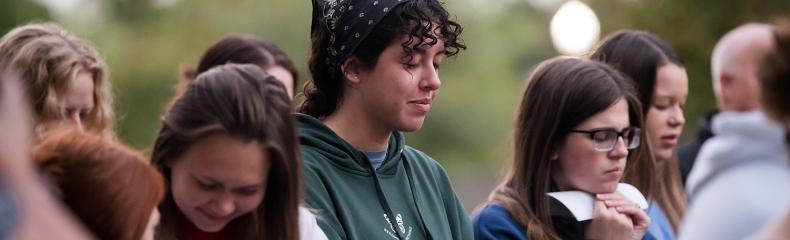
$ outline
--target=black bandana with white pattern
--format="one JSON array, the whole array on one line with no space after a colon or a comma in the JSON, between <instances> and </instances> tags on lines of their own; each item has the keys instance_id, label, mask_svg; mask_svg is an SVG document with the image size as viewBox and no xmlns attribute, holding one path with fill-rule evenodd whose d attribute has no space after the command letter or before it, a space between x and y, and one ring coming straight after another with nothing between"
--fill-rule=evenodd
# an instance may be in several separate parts
<instances>
[{"instance_id":1,"label":"black bandana with white pattern","mask_svg":"<svg viewBox=\"0 0 790 240\"><path fill-rule=\"evenodd\" d=\"M328 56L325 60L330 66L330 74L334 74L350 54L353 53L360 44L382 19L395 7L409 0L312 0L313 6L313 11L311 31L327 31L329 34L329 43L327 49Z\"/></svg>"}]
</instances>

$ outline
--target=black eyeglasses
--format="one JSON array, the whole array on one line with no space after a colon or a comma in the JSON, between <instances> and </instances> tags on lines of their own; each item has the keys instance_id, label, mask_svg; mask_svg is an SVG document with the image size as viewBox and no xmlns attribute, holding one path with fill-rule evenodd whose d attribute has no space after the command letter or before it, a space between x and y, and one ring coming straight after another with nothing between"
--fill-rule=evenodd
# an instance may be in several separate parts
<instances>
[{"instance_id":1,"label":"black eyeglasses","mask_svg":"<svg viewBox=\"0 0 790 240\"><path fill-rule=\"evenodd\" d=\"M619 132L610 128L586 130L572 130L569 132L587 134L593 143L593 147L596 151L607 152L613 150L617 142L618 138L622 137L628 149L635 149L640 145L641 131L639 127L628 127Z\"/></svg>"}]
</instances>

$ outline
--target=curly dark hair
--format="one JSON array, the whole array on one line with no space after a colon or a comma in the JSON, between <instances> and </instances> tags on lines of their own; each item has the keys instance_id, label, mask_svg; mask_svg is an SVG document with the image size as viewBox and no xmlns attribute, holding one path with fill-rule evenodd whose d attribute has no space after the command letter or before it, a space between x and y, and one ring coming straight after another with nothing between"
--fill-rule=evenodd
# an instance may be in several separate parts
<instances>
[{"instance_id":1,"label":"curly dark hair","mask_svg":"<svg viewBox=\"0 0 790 240\"><path fill-rule=\"evenodd\" d=\"M451 20L449 14L441 2L434 0L411 0L394 8L383 18L350 56L358 59L366 69L374 68L381 53L391 44L405 36L410 37L401 44L405 53L404 62L409 62L417 50L423 47L436 45L440 39L444 42L445 48L444 54L449 57L457 55L461 50L465 50L466 46L460 36L463 30L462 26L455 20ZM305 98L298 108L299 112L307 114L317 118L325 117L334 113L342 101L344 93L343 88L345 83L342 71L330 71L330 64L324 61L329 54L327 47L330 42L330 33L325 30L318 30L312 32L311 41L311 55L309 61L309 67L312 78L305 84L304 91Z\"/></svg>"}]
</instances>

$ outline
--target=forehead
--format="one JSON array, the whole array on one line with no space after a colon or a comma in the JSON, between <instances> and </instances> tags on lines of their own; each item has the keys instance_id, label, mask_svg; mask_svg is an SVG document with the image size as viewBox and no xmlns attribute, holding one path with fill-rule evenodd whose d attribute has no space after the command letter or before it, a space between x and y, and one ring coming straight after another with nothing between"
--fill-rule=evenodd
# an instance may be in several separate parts
<instances>
[{"instance_id":1,"label":"forehead","mask_svg":"<svg viewBox=\"0 0 790 240\"><path fill-rule=\"evenodd\" d=\"M87 71L78 71L74 76L69 82L66 88L63 99L65 104L73 107L77 106L82 107L89 107L93 106L93 99L94 85L93 74Z\"/></svg>"},{"instance_id":2,"label":"forehead","mask_svg":"<svg viewBox=\"0 0 790 240\"><path fill-rule=\"evenodd\" d=\"M620 98L612 105L590 117L583 122L579 124L578 128L588 129L599 128L614 128L618 130L628 127L630 124L629 109L628 102L624 98Z\"/></svg>"},{"instance_id":3,"label":"forehead","mask_svg":"<svg viewBox=\"0 0 790 240\"><path fill-rule=\"evenodd\" d=\"M688 84L687 74L684 68L679 66L675 64L670 63L660 67L657 70L656 76L655 95L659 96L676 95L684 96L688 93L688 89L687 82Z\"/></svg>"},{"instance_id":4,"label":"forehead","mask_svg":"<svg viewBox=\"0 0 790 240\"><path fill-rule=\"evenodd\" d=\"M268 167L269 161L264 147L256 141L244 142L223 133L214 133L201 138L186 150L173 164L173 168L179 168L193 173L193 174L205 177L210 177L214 180L241 184L255 184L261 182L265 177L265 171Z\"/></svg>"}]
</instances>

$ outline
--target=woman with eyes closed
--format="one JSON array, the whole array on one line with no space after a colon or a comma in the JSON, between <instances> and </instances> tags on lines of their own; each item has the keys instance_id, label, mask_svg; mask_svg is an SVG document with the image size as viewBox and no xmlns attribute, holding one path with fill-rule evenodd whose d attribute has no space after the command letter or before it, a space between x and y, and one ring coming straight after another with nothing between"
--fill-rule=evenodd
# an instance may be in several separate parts
<instances>
[{"instance_id":1,"label":"woman with eyes closed","mask_svg":"<svg viewBox=\"0 0 790 240\"><path fill-rule=\"evenodd\" d=\"M159 207L162 217L155 239L299 239L299 217L301 164L297 150L297 142L289 97L282 83L263 72L259 66L249 65L226 64L209 70L197 76L165 114L152 154L152 162L165 176L167 192L164 200Z\"/></svg>"},{"instance_id":2,"label":"woman with eyes closed","mask_svg":"<svg viewBox=\"0 0 790 240\"><path fill-rule=\"evenodd\" d=\"M304 93L305 98L298 109L299 135L303 159L307 206L315 209L319 224L330 239L472 239L468 217L453 189L447 174L439 163L424 153L407 145L403 132L414 132L421 128L441 85L439 67L446 57L454 56L466 47L460 39L462 28L450 15L438 0L354 0L336 1L314 0L311 33L311 53L309 64L311 79L307 82Z\"/></svg>"},{"instance_id":3,"label":"woman with eyes closed","mask_svg":"<svg viewBox=\"0 0 790 240\"><path fill-rule=\"evenodd\" d=\"M474 239L642 239L650 219L636 204L615 191L624 174L634 170L640 151L641 127L640 106L629 83L617 72L606 65L592 61L568 58L556 58L545 61L539 65L530 77L517 114L514 136L514 157L507 176L473 218ZM594 195L592 220L578 221L563 204L546 194L560 191L581 191ZM623 204L617 207L606 207L604 201L616 201Z\"/></svg>"},{"instance_id":4,"label":"woman with eyes closed","mask_svg":"<svg viewBox=\"0 0 790 240\"><path fill-rule=\"evenodd\" d=\"M687 205L675 151L684 123L683 109L688 93L688 79L682 58L673 50L669 44L654 34L642 31L624 30L608 36L592 55L591 59L605 63L617 69L630 78L637 88L639 100L644 107L642 114L645 121L646 150L643 158L653 160L656 171L651 174L655 180L655 184L647 184L647 179L651 176L634 174L625 176L625 181L631 183L641 190L651 201L648 212L653 221L644 239L675 239L681 220L685 214Z\"/></svg>"},{"instance_id":5,"label":"woman with eyes closed","mask_svg":"<svg viewBox=\"0 0 790 240\"><path fill-rule=\"evenodd\" d=\"M114 122L109 82L107 78L107 67L94 48L62 27L54 23L32 23L14 28L0 39L0 58L19 74L33 110L35 135L38 140L50 129L65 126L108 137L114 136L113 126Z\"/></svg>"}]
</instances>

